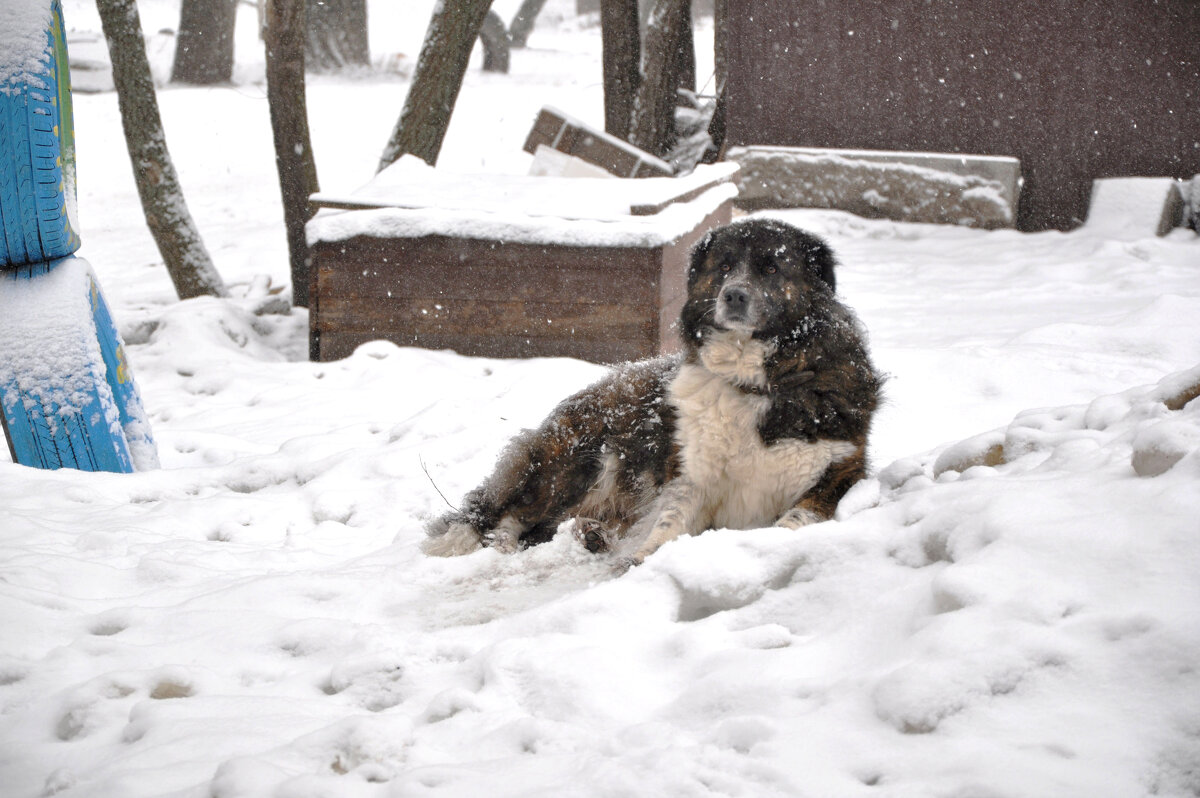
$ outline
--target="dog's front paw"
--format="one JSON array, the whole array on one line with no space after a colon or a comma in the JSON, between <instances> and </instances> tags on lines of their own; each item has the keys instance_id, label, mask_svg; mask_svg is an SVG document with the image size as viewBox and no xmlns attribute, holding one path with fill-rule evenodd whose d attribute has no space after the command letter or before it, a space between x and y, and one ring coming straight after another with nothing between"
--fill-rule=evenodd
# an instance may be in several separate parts
<instances>
[{"instance_id":1,"label":"dog's front paw","mask_svg":"<svg viewBox=\"0 0 1200 798\"><path fill-rule=\"evenodd\" d=\"M504 517L493 529L483 532L482 537L484 545L503 554L513 554L519 551L521 547L521 537L527 531L527 527L514 517L510 515Z\"/></svg>"},{"instance_id":2,"label":"dog's front paw","mask_svg":"<svg viewBox=\"0 0 1200 798\"><path fill-rule=\"evenodd\" d=\"M614 536L601 522L595 519L578 517L574 521L573 532L574 536L587 550L593 553L599 553L608 551L612 548L614 541Z\"/></svg>"},{"instance_id":3,"label":"dog's front paw","mask_svg":"<svg viewBox=\"0 0 1200 798\"><path fill-rule=\"evenodd\" d=\"M518 536L513 534L510 530L499 527L484 533L482 537L483 545L504 554L514 554L520 549L520 541Z\"/></svg>"},{"instance_id":4,"label":"dog's front paw","mask_svg":"<svg viewBox=\"0 0 1200 798\"><path fill-rule=\"evenodd\" d=\"M807 508L795 507L786 512L776 521L775 526L790 529L798 529L813 524L822 522L828 519L816 512Z\"/></svg>"}]
</instances>

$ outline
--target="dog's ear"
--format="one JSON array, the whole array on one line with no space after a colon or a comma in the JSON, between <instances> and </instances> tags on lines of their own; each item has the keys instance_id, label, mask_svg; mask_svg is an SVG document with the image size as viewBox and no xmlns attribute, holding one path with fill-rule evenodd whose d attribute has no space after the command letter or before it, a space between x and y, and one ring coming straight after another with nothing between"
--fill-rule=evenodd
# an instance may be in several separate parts
<instances>
[{"instance_id":1,"label":"dog's ear","mask_svg":"<svg viewBox=\"0 0 1200 798\"><path fill-rule=\"evenodd\" d=\"M836 258L831 249L824 240L810 234L802 233L803 245L799 248L803 255L806 270L810 276L823 282L828 286L831 292L836 292L836 282L835 271L837 263Z\"/></svg>"}]
</instances>

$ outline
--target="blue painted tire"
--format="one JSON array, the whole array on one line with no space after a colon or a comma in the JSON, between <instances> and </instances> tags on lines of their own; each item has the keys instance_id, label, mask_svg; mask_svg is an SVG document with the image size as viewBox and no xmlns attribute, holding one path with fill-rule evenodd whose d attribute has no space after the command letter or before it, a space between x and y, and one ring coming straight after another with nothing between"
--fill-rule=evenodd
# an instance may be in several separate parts
<instances>
[{"instance_id":1,"label":"blue painted tire","mask_svg":"<svg viewBox=\"0 0 1200 798\"><path fill-rule=\"evenodd\" d=\"M146 417L117 331L89 264L81 259L70 257L48 263L30 264L0 272L0 310L7 318L6 329L21 331L21 317L30 319L23 345L10 341L0 351L0 415L14 463L45 469L67 468L124 473L157 467L157 454ZM55 320L47 326L47 315Z\"/></svg>"},{"instance_id":2,"label":"blue painted tire","mask_svg":"<svg viewBox=\"0 0 1200 798\"><path fill-rule=\"evenodd\" d=\"M74 134L68 63L60 0L52 0L45 58L35 73L16 73L12 83L0 87L0 267L38 262L64 257L79 249L76 215Z\"/></svg>"}]
</instances>

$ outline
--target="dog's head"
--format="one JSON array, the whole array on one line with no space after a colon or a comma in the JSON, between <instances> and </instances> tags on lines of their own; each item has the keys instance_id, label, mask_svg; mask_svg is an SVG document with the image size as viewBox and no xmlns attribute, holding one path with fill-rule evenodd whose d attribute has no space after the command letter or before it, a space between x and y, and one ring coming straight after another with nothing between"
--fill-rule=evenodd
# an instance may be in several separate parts
<instances>
[{"instance_id":1,"label":"dog's head","mask_svg":"<svg viewBox=\"0 0 1200 798\"><path fill-rule=\"evenodd\" d=\"M688 297L681 315L681 332L688 347L698 346L709 332L726 330L741 331L759 339L781 339L798 335L816 308L834 300L836 263L833 253L823 240L789 224L772 219L748 219L711 230L693 249L688 277Z\"/></svg>"}]
</instances>

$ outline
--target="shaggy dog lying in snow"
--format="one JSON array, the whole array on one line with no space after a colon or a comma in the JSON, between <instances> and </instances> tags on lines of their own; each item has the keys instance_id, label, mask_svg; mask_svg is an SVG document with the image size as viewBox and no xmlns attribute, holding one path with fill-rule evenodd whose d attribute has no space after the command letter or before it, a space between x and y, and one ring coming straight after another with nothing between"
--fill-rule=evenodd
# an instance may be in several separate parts
<instances>
[{"instance_id":1,"label":"shaggy dog lying in snow","mask_svg":"<svg viewBox=\"0 0 1200 798\"><path fill-rule=\"evenodd\" d=\"M486 545L507 552L550 539L562 522L573 519L575 535L592 551L617 549L635 564L675 537L715 528L799 527L831 518L842 495L865 474L867 435L882 381L870 362L861 323L835 296L834 255L821 239L775 220L748 219L713 230L693 249L688 277L688 297L680 318L684 353L617 366L609 376L563 401L538 428L518 435L503 452L491 477L464 497L462 508L430 523L424 551L441 556L464 554Z\"/></svg>"}]
</instances>

